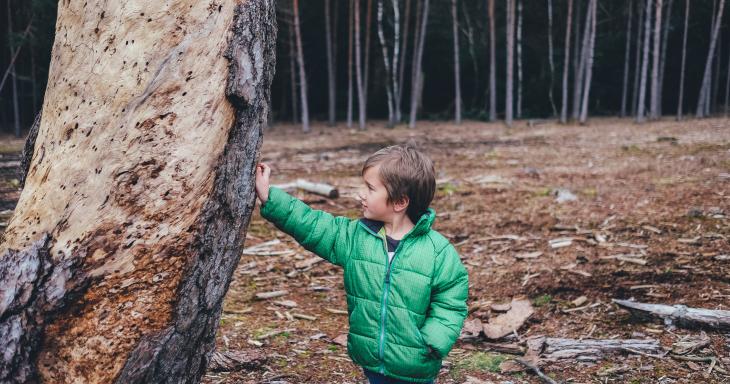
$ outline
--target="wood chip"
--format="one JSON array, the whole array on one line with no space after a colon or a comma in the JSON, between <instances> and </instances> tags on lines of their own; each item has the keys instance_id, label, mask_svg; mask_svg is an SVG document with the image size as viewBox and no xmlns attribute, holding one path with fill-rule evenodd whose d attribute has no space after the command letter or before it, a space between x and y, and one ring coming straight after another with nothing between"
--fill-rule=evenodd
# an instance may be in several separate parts
<instances>
[{"instance_id":1,"label":"wood chip","mask_svg":"<svg viewBox=\"0 0 730 384\"><path fill-rule=\"evenodd\" d=\"M518 330L524 323L534 312L533 308L529 300L523 299L513 299L511 303L511 308L507 313L499 315L496 318L490 319L489 323L484 325L483 330L486 336L491 339L498 339Z\"/></svg>"},{"instance_id":2,"label":"wood chip","mask_svg":"<svg viewBox=\"0 0 730 384\"><path fill-rule=\"evenodd\" d=\"M579 307L585 304L588 300L589 299L585 296L581 296L572 301L571 302L575 307Z\"/></svg>"},{"instance_id":3,"label":"wood chip","mask_svg":"<svg viewBox=\"0 0 730 384\"><path fill-rule=\"evenodd\" d=\"M495 311L500 312L506 312L510 310L511 308L511 304L509 303L496 303L490 305L490 308Z\"/></svg>"},{"instance_id":4,"label":"wood chip","mask_svg":"<svg viewBox=\"0 0 730 384\"><path fill-rule=\"evenodd\" d=\"M280 290L278 291L267 292L257 293L255 298L261 300L268 299L283 296L288 294L288 291L284 290Z\"/></svg>"},{"instance_id":5,"label":"wood chip","mask_svg":"<svg viewBox=\"0 0 730 384\"><path fill-rule=\"evenodd\" d=\"M295 301L289 300L283 300L279 301L275 301L273 302L274 304L289 308L293 308L298 306L298 305Z\"/></svg>"},{"instance_id":6,"label":"wood chip","mask_svg":"<svg viewBox=\"0 0 730 384\"><path fill-rule=\"evenodd\" d=\"M573 239L572 237L564 237L562 238L558 238L550 240L549 241L548 243L551 248L554 249L565 247L572 245Z\"/></svg>"},{"instance_id":7,"label":"wood chip","mask_svg":"<svg viewBox=\"0 0 730 384\"><path fill-rule=\"evenodd\" d=\"M295 268L300 269L304 269L309 268L318 263L324 261L324 259L318 256L316 256L311 258L295 263Z\"/></svg>"},{"instance_id":8,"label":"wood chip","mask_svg":"<svg viewBox=\"0 0 730 384\"><path fill-rule=\"evenodd\" d=\"M325 310L331 313L336 314L346 315L349 313L345 310L342 310L329 308L325 308Z\"/></svg>"},{"instance_id":9,"label":"wood chip","mask_svg":"<svg viewBox=\"0 0 730 384\"><path fill-rule=\"evenodd\" d=\"M293 318L297 318L311 321L315 321L317 318L314 316L312 316L300 313L292 313Z\"/></svg>"},{"instance_id":10,"label":"wood chip","mask_svg":"<svg viewBox=\"0 0 730 384\"><path fill-rule=\"evenodd\" d=\"M347 341L348 335L346 334L340 334L331 341L335 344L336 344L347 347Z\"/></svg>"},{"instance_id":11,"label":"wood chip","mask_svg":"<svg viewBox=\"0 0 730 384\"><path fill-rule=\"evenodd\" d=\"M544 253L540 251L534 251L536 252L532 252L517 254L513 255L515 258L520 259L534 259L539 257Z\"/></svg>"},{"instance_id":12,"label":"wood chip","mask_svg":"<svg viewBox=\"0 0 730 384\"><path fill-rule=\"evenodd\" d=\"M661 234L662 232L661 230L655 227L648 225L643 225L642 228L655 233L657 234Z\"/></svg>"}]
</instances>

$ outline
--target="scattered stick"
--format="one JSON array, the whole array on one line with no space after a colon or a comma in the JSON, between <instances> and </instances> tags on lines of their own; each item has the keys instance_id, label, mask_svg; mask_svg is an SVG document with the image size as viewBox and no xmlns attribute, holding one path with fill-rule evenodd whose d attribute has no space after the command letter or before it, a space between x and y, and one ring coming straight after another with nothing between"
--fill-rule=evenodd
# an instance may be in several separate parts
<instances>
[{"instance_id":1,"label":"scattered stick","mask_svg":"<svg viewBox=\"0 0 730 384\"><path fill-rule=\"evenodd\" d=\"M552 360L563 359L577 359L583 361L588 360L592 361L597 360L607 354L629 349L636 353L658 354L662 352L661 346L658 340L650 339L587 339L581 340L561 338L546 338L545 343L544 356L548 359Z\"/></svg>"},{"instance_id":2,"label":"scattered stick","mask_svg":"<svg viewBox=\"0 0 730 384\"><path fill-rule=\"evenodd\" d=\"M558 384L558 382L557 382L548 376L543 373L537 366L523 359L519 358L515 359L515 361L516 361L532 371L540 378L545 382L551 384Z\"/></svg>"},{"instance_id":3,"label":"scattered stick","mask_svg":"<svg viewBox=\"0 0 730 384\"><path fill-rule=\"evenodd\" d=\"M621 307L629 310L634 315L640 318L658 318L663 320L666 325L675 325L690 328L705 328L722 331L730 330L730 311L726 310L715 310L696 308L690 308L683 305L669 305L642 303L625 300L619 300L615 299L612 301Z\"/></svg>"},{"instance_id":4,"label":"scattered stick","mask_svg":"<svg viewBox=\"0 0 730 384\"><path fill-rule=\"evenodd\" d=\"M336 187L332 186L328 184L311 182L303 179L298 179L295 181L290 183L274 185L281 189L287 190L294 189L300 189L316 194L330 198L335 198L339 197L339 192Z\"/></svg>"}]
</instances>

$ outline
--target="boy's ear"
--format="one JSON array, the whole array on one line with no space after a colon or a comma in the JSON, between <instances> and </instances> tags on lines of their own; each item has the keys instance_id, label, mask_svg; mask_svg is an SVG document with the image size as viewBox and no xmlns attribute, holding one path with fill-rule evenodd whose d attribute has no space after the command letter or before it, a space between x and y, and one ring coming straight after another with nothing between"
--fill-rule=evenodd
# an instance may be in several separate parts
<instances>
[{"instance_id":1,"label":"boy's ear","mask_svg":"<svg viewBox=\"0 0 730 384\"><path fill-rule=\"evenodd\" d=\"M396 212L402 212L406 210L409 204L409 198L406 196L399 200L394 203L393 205Z\"/></svg>"}]
</instances>

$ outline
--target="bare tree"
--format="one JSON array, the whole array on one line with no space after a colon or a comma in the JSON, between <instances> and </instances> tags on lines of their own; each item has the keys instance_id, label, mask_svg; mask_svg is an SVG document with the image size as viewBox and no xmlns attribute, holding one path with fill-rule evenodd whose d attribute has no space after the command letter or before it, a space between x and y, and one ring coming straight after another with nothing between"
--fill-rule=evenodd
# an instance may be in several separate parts
<instances>
[{"instance_id":1,"label":"bare tree","mask_svg":"<svg viewBox=\"0 0 730 384\"><path fill-rule=\"evenodd\" d=\"M331 4L331 0L325 0L324 6L325 20L326 46L326 54L328 77L328 121L330 126L334 126L336 117L335 118L336 86L336 80L333 53L333 46L331 30L331 19L330 14Z\"/></svg>"},{"instance_id":2,"label":"bare tree","mask_svg":"<svg viewBox=\"0 0 730 384\"><path fill-rule=\"evenodd\" d=\"M570 60L570 48L572 19L573 5L573 0L568 0L565 41L562 84L562 102L561 107L560 120L563 124L567 122L568 98L568 83Z\"/></svg>"},{"instance_id":3,"label":"bare tree","mask_svg":"<svg viewBox=\"0 0 730 384\"><path fill-rule=\"evenodd\" d=\"M549 90L548 94L550 102L554 117L557 116L557 111L553 95L554 81L554 74L555 70L554 65L553 42L553 15L552 0L547 0L548 8L548 54L550 74L550 79Z\"/></svg>"},{"instance_id":4,"label":"bare tree","mask_svg":"<svg viewBox=\"0 0 730 384\"><path fill-rule=\"evenodd\" d=\"M721 60L723 44L722 43L723 39L723 35L721 32L718 36L716 47L716 52L714 62L715 69L711 78L710 83L712 91L711 102L707 103L707 115L715 112L718 104L718 92L720 87L721 69Z\"/></svg>"},{"instance_id":5,"label":"bare tree","mask_svg":"<svg viewBox=\"0 0 730 384\"><path fill-rule=\"evenodd\" d=\"M293 0L293 9L294 25L297 54L297 59L299 70L301 105L302 110L301 112L302 126L303 132L307 133L310 132L307 85L302 43L299 14L299 0Z\"/></svg>"},{"instance_id":6,"label":"bare tree","mask_svg":"<svg viewBox=\"0 0 730 384\"><path fill-rule=\"evenodd\" d=\"M378 34L382 52L384 67L386 75L386 79L385 83L387 96L388 114L388 126L393 126L395 123L395 115L394 100L391 80L392 74L389 58L388 47L385 39L383 25L383 0L378 0L377 8L377 12Z\"/></svg>"},{"instance_id":7,"label":"bare tree","mask_svg":"<svg viewBox=\"0 0 730 384\"><path fill-rule=\"evenodd\" d=\"M658 94L660 99L658 105L658 115L662 117L663 111L663 104L662 100L664 95L663 90L666 59L668 47L668 37L671 25L671 17L673 5L673 0L668 0L666 11L666 16L664 16L664 22L662 39L661 56L660 58Z\"/></svg>"},{"instance_id":8,"label":"bare tree","mask_svg":"<svg viewBox=\"0 0 730 384\"><path fill-rule=\"evenodd\" d=\"M730 96L730 55L728 55L728 68L726 76L726 84L724 102L725 100L725 105L724 109L725 117L727 117L730 104L729 98Z\"/></svg>"},{"instance_id":9,"label":"bare tree","mask_svg":"<svg viewBox=\"0 0 730 384\"><path fill-rule=\"evenodd\" d=\"M360 31L360 0L355 0L354 10L355 50L355 57L356 79L358 98L358 128L363 131L366 127L365 122L366 109L365 98L365 93L362 70L361 46L360 45L361 40Z\"/></svg>"},{"instance_id":10,"label":"bare tree","mask_svg":"<svg viewBox=\"0 0 730 384\"><path fill-rule=\"evenodd\" d=\"M629 0L627 5L628 11L628 16L625 48L624 67L622 94L620 117L626 117L627 107L628 83L630 69L629 65L630 59L630 53L631 39L632 27L633 5L633 0Z\"/></svg>"},{"instance_id":11,"label":"bare tree","mask_svg":"<svg viewBox=\"0 0 730 384\"><path fill-rule=\"evenodd\" d=\"M354 0L349 0L348 25L348 89L347 112L347 127L352 128L353 114L353 70L354 30Z\"/></svg>"},{"instance_id":12,"label":"bare tree","mask_svg":"<svg viewBox=\"0 0 730 384\"><path fill-rule=\"evenodd\" d=\"M592 78L592 70L594 58L594 53L596 33L596 28L597 22L596 18L597 10L597 0L591 0L589 4L590 16L590 20L585 21L590 24L590 40L588 48L585 53L586 57L586 74L585 74L582 104L580 118L580 123L584 125L587 119L588 104Z\"/></svg>"},{"instance_id":13,"label":"bare tree","mask_svg":"<svg viewBox=\"0 0 730 384\"><path fill-rule=\"evenodd\" d=\"M719 32L724 8L725 0L720 0L718 13L714 17L713 26L714 26L709 49L708 56L705 67L702 84L699 95L696 113L696 117L706 117L709 113L707 109L710 101L710 74L712 70L712 62Z\"/></svg>"},{"instance_id":14,"label":"bare tree","mask_svg":"<svg viewBox=\"0 0 730 384\"><path fill-rule=\"evenodd\" d=\"M290 18L287 22L289 52L291 92L292 108L292 122L296 125L299 121L299 114L298 110L299 98L297 95L297 80L296 49L295 42L293 21Z\"/></svg>"},{"instance_id":15,"label":"bare tree","mask_svg":"<svg viewBox=\"0 0 730 384\"><path fill-rule=\"evenodd\" d=\"M490 62L489 75L489 121L495 121L497 117L496 80L496 44L495 29L494 0L488 0L489 37Z\"/></svg>"},{"instance_id":16,"label":"bare tree","mask_svg":"<svg viewBox=\"0 0 730 384\"><path fill-rule=\"evenodd\" d=\"M398 83L398 61L400 53L400 19L399 0L391 0L393 11L393 28L394 38L392 62L391 72L393 96L393 103L395 123L399 123L402 119L400 106L396 101L400 99Z\"/></svg>"},{"instance_id":17,"label":"bare tree","mask_svg":"<svg viewBox=\"0 0 730 384\"><path fill-rule=\"evenodd\" d=\"M652 19L651 14L651 0L646 0L645 7L644 37L643 46L643 55L641 67L641 76L639 90L639 96L637 110L636 121L642 123L645 119L645 105L646 89L649 54L649 47L651 32L651 23Z\"/></svg>"},{"instance_id":18,"label":"bare tree","mask_svg":"<svg viewBox=\"0 0 730 384\"><path fill-rule=\"evenodd\" d=\"M399 110L401 109L405 80L404 74L405 69L408 40L411 9L411 0L405 0L405 11L402 34L403 38L403 44L399 61L398 82L398 88L397 97L395 101L396 105Z\"/></svg>"},{"instance_id":19,"label":"bare tree","mask_svg":"<svg viewBox=\"0 0 730 384\"><path fill-rule=\"evenodd\" d=\"M659 65L661 41L662 12L663 4L663 0L655 0L655 12L653 49L652 70L651 92L650 103L650 108L649 115L651 119L656 119L659 117L658 112L660 99L659 90Z\"/></svg>"},{"instance_id":20,"label":"bare tree","mask_svg":"<svg viewBox=\"0 0 730 384\"><path fill-rule=\"evenodd\" d=\"M12 59L8 71L11 77L12 95L13 112L14 132L16 137L20 137L21 135L18 93L16 70L16 67ZM7 24L8 36L11 36L13 32L13 28L12 11L9 0L7 2ZM16 56L12 44L7 44L10 52L10 57ZM20 47L16 48L19 52Z\"/></svg>"},{"instance_id":21,"label":"bare tree","mask_svg":"<svg viewBox=\"0 0 730 384\"><path fill-rule=\"evenodd\" d=\"M679 89L677 111L677 121L682 119L683 104L685 70L686 60L686 50L687 40L688 24L690 8L690 0L685 0L685 18L683 35L682 54L681 65L681 69L679 81Z\"/></svg>"},{"instance_id":22,"label":"bare tree","mask_svg":"<svg viewBox=\"0 0 730 384\"><path fill-rule=\"evenodd\" d=\"M418 39L418 46L417 53L414 58L415 63L414 66L414 81L412 82L411 103L409 126L411 128L415 128L417 113L418 98L420 93L419 90L421 87L421 65L422 61L426 35L428 15L429 13L429 0L424 0L419 28Z\"/></svg>"},{"instance_id":23,"label":"bare tree","mask_svg":"<svg viewBox=\"0 0 730 384\"><path fill-rule=\"evenodd\" d=\"M367 3L366 28L365 37L365 54L363 79L365 110L365 114L367 119L367 110L369 89L370 59L370 48L371 44L370 41L371 37L372 17L372 0L368 0Z\"/></svg>"},{"instance_id":24,"label":"bare tree","mask_svg":"<svg viewBox=\"0 0 730 384\"><path fill-rule=\"evenodd\" d=\"M522 0L517 0L517 93L516 112L517 118L522 118Z\"/></svg>"},{"instance_id":25,"label":"bare tree","mask_svg":"<svg viewBox=\"0 0 730 384\"><path fill-rule=\"evenodd\" d=\"M507 0L506 5L506 10L507 12L506 19L506 75L505 79L506 83L505 90L505 122L509 128L511 127L513 122L513 84L514 80L513 76L514 58L514 53L515 7L515 0Z\"/></svg>"},{"instance_id":26,"label":"bare tree","mask_svg":"<svg viewBox=\"0 0 730 384\"><path fill-rule=\"evenodd\" d=\"M640 76L641 54L643 52L642 48L644 25L644 4L641 0L637 0L638 17L637 18L637 35L635 47L634 77L633 82L631 113L632 116L636 116L638 103Z\"/></svg>"},{"instance_id":27,"label":"bare tree","mask_svg":"<svg viewBox=\"0 0 730 384\"><path fill-rule=\"evenodd\" d=\"M455 120L456 124L461 124L461 98L460 75L459 39L458 32L458 19L457 0L451 0L451 6L453 25L453 33L454 55L454 70L455 92Z\"/></svg>"},{"instance_id":28,"label":"bare tree","mask_svg":"<svg viewBox=\"0 0 730 384\"><path fill-rule=\"evenodd\" d=\"M582 101L582 91L584 87L584 83L586 72L586 68L588 56L588 51L590 43L590 35L591 5L590 1L587 9L585 21L583 25L582 41L579 53L578 52L580 59L574 81L573 109L572 116L573 120L579 120L580 116Z\"/></svg>"},{"instance_id":29,"label":"bare tree","mask_svg":"<svg viewBox=\"0 0 730 384\"><path fill-rule=\"evenodd\" d=\"M230 286L255 205L254 177L264 127L269 115L270 86L275 66L276 17L274 1L221 2L211 18L208 2L181 0L174 2L138 2L134 12L167 15L141 23L130 19L129 10L112 1L58 2L56 26L64 33L56 33L43 103L43 113L31 149L24 158L31 158L23 190L0 244L0 332L3 352L0 356L0 383L198 383L213 356L224 296ZM111 36L128 36L131 51L103 52ZM89 33L89 25L98 26L98 31ZM178 33L183 22L187 33Z\"/></svg>"},{"instance_id":30,"label":"bare tree","mask_svg":"<svg viewBox=\"0 0 730 384\"><path fill-rule=\"evenodd\" d=\"M471 109L475 109L478 108L479 99L476 95L478 94L480 83L479 66L477 62L477 56L475 46L476 45L475 38L475 29L471 21L471 16L467 6L467 2L461 1L461 9L466 26L466 31L462 30L467 39L469 54L471 61L474 75L471 81L473 88ZM488 92L488 87L485 87L485 91Z\"/></svg>"}]
</instances>

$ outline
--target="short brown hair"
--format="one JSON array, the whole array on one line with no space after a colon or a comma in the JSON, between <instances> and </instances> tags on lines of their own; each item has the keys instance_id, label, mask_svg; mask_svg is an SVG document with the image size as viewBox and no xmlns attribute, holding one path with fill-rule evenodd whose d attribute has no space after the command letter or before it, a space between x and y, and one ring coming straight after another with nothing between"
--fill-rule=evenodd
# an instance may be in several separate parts
<instances>
[{"instance_id":1,"label":"short brown hair","mask_svg":"<svg viewBox=\"0 0 730 384\"><path fill-rule=\"evenodd\" d=\"M363 176L368 168L380 165L379 176L388 193L387 203L391 204L405 197L410 200L406 212L411 221L415 224L426 211L433 199L436 187L434 164L432 160L417 149L411 144L401 144L387 147L380 150L369 157L364 164L362 171Z\"/></svg>"}]
</instances>

